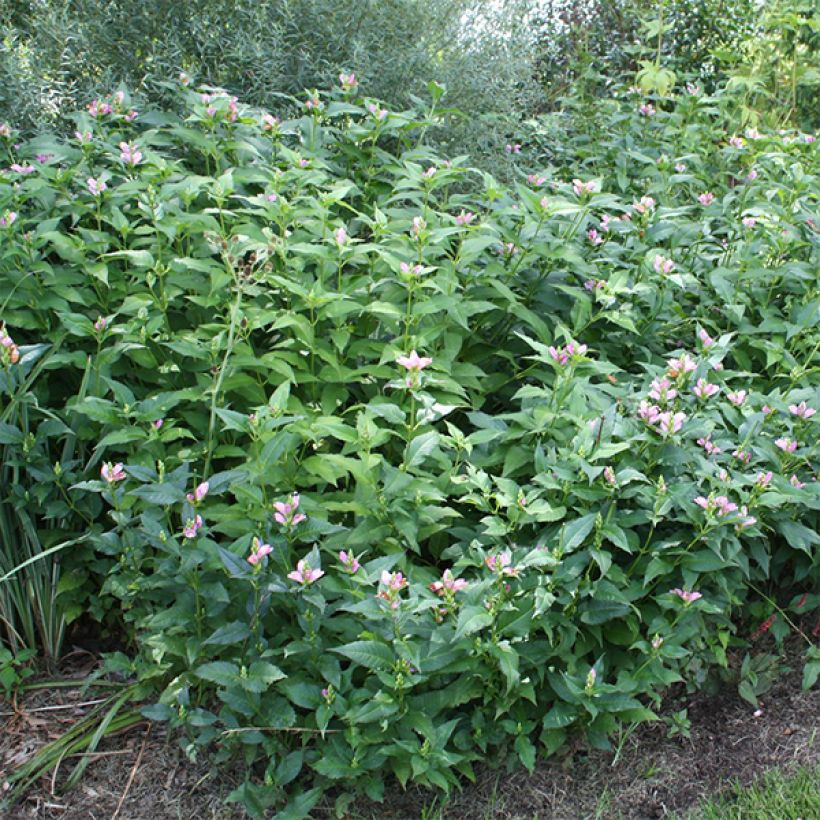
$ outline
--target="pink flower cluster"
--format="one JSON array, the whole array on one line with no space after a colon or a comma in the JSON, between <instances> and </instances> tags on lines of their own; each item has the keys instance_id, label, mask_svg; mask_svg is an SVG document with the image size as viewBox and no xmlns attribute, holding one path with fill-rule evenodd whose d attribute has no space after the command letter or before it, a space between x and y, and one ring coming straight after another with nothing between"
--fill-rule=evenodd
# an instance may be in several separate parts
<instances>
[{"instance_id":1,"label":"pink flower cluster","mask_svg":"<svg viewBox=\"0 0 820 820\"><path fill-rule=\"evenodd\" d=\"M640 105L638 110L640 115L646 117L651 117L655 115L656 111L655 107L650 103L644 103Z\"/></svg>"},{"instance_id":2,"label":"pink flower cluster","mask_svg":"<svg viewBox=\"0 0 820 820\"><path fill-rule=\"evenodd\" d=\"M253 537L251 553L247 559L248 563L254 566L258 565L262 558L272 553L273 549L271 545L262 542L258 537Z\"/></svg>"},{"instance_id":3,"label":"pink flower cluster","mask_svg":"<svg viewBox=\"0 0 820 820\"><path fill-rule=\"evenodd\" d=\"M644 196L637 202L633 202L632 208L636 212L642 215L650 213L656 208L656 201L651 196Z\"/></svg>"},{"instance_id":4,"label":"pink flower cluster","mask_svg":"<svg viewBox=\"0 0 820 820\"><path fill-rule=\"evenodd\" d=\"M573 191L577 196L581 196L584 194L590 194L596 192L597 188L597 184L593 181L584 182L577 178L572 179Z\"/></svg>"},{"instance_id":5,"label":"pink flower cluster","mask_svg":"<svg viewBox=\"0 0 820 820\"><path fill-rule=\"evenodd\" d=\"M737 407L739 407L743 405L747 397L747 390L739 390L737 391L729 392L726 397L731 403Z\"/></svg>"},{"instance_id":6,"label":"pink flower cluster","mask_svg":"<svg viewBox=\"0 0 820 820\"><path fill-rule=\"evenodd\" d=\"M376 595L377 598L387 601L391 608L395 610L399 607L400 601L400 593L408 584L407 579L399 572L391 573L385 570L381 573L380 582L380 588Z\"/></svg>"},{"instance_id":7,"label":"pink flower cluster","mask_svg":"<svg viewBox=\"0 0 820 820\"><path fill-rule=\"evenodd\" d=\"M121 153L120 158L125 164L134 167L140 164L143 159L143 155L136 146L124 141L119 144L119 146Z\"/></svg>"},{"instance_id":8,"label":"pink flower cluster","mask_svg":"<svg viewBox=\"0 0 820 820\"><path fill-rule=\"evenodd\" d=\"M354 73L347 74L345 73L339 73L339 81L343 90L346 91L350 91L354 89L358 86L358 81Z\"/></svg>"},{"instance_id":9,"label":"pink flower cluster","mask_svg":"<svg viewBox=\"0 0 820 820\"><path fill-rule=\"evenodd\" d=\"M803 419L808 419L815 415L817 411L806 404L805 400L799 403L801 404L793 404L789 406L789 412L793 415Z\"/></svg>"},{"instance_id":10,"label":"pink flower cluster","mask_svg":"<svg viewBox=\"0 0 820 820\"><path fill-rule=\"evenodd\" d=\"M444 572L441 580L432 582L429 586L429 589L440 596L454 595L456 593L465 590L468 585L467 581L463 579L454 577L452 571L449 569Z\"/></svg>"},{"instance_id":11,"label":"pink flower cluster","mask_svg":"<svg viewBox=\"0 0 820 820\"><path fill-rule=\"evenodd\" d=\"M678 395L678 391L673 386L669 379L665 378L655 379L652 382L649 396L658 402L662 403L671 402Z\"/></svg>"},{"instance_id":12,"label":"pink flower cluster","mask_svg":"<svg viewBox=\"0 0 820 820\"><path fill-rule=\"evenodd\" d=\"M192 505L197 504L205 498L209 490L209 483L205 481L197 485L193 493L188 493L186 497L187 501Z\"/></svg>"},{"instance_id":13,"label":"pink flower cluster","mask_svg":"<svg viewBox=\"0 0 820 820\"><path fill-rule=\"evenodd\" d=\"M683 600L687 605L703 597L701 593L696 591L687 591L679 588L675 588L669 591Z\"/></svg>"},{"instance_id":14,"label":"pink flower cluster","mask_svg":"<svg viewBox=\"0 0 820 820\"><path fill-rule=\"evenodd\" d=\"M4 324L0 323L0 361L11 364L15 364L19 361L20 355L19 349L7 331Z\"/></svg>"},{"instance_id":15,"label":"pink flower cluster","mask_svg":"<svg viewBox=\"0 0 820 820\"><path fill-rule=\"evenodd\" d=\"M493 572L501 576L517 577L520 570L516 567L511 566L511 554L508 550L498 554L492 554L485 557L485 565Z\"/></svg>"},{"instance_id":16,"label":"pink flower cluster","mask_svg":"<svg viewBox=\"0 0 820 820\"><path fill-rule=\"evenodd\" d=\"M0 218L0 227L10 227L16 220L18 216L16 212L8 210Z\"/></svg>"},{"instance_id":17,"label":"pink flower cluster","mask_svg":"<svg viewBox=\"0 0 820 820\"><path fill-rule=\"evenodd\" d=\"M715 455L721 452L721 448L711 441L711 435L697 439L697 443L705 450L708 455Z\"/></svg>"},{"instance_id":18,"label":"pink flower cluster","mask_svg":"<svg viewBox=\"0 0 820 820\"><path fill-rule=\"evenodd\" d=\"M698 200L702 206L706 207L712 204L715 198L714 194L710 192L706 192L698 196Z\"/></svg>"},{"instance_id":19,"label":"pink flower cluster","mask_svg":"<svg viewBox=\"0 0 820 820\"><path fill-rule=\"evenodd\" d=\"M197 514L194 519L189 519L186 524L183 530L183 534L187 539L191 539L195 538L199 530L203 525L204 523L201 515Z\"/></svg>"},{"instance_id":20,"label":"pink flower cluster","mask_svg":"<svg viewBox=\"0 0 820 820\"><path fill-rule=\"evenodd\" d=\"M345 571L352 575L356 573L360 569L361 565L359 560L352 551L348 553L342 550L338 554L339 561L341 562Z\"/></svg>"},{"instance_id":21,"label":"pink flower cluster","mask_svg":"<svg viewBox=\"0 0 820 820\"><path fill-rule=\"evenodd\" d=\"M798 442L787 437L782 437L775 440L775 445L784 452L790 453L794 453L798 446Z\"/></svg>"},{"instance_id":22,"label":"pink flower cluster","mask_svg":"<svg viewBox=\"0 0 820 820\"><path fill-rule=\"evenodd\" d=\"M654 259L653 266L656 273L660 273L669 274L674 270L675 266L674 261L658 254Z\"/></svg>"},{"instance_id":23,"label":"pink flower cluster","mask_svg":"<svg viewBox=\"0 0 820 820\"><path fill-rule=\"evenodd\" d=\"M737 511L738 507L735 503L730 501L726 496L721 495L719 496L706 498L698 495L693 501L709 513L715 512L721 517L731 513Z\"/></svg>"},{"instance_id":24,"label":"pink flower cluster","mask_svg":"<svg viewBox=\"0 0 820 820\"><path fill-rule=\"evenodd\" d=\"M87 180L87 187L90 193L94 196L100 196L107 188L107 184L101 179L96 179L90 176Z\"/></svg>"},{"instance_id":25,"label":"pink flower cluster","mask_svg":"<svg viewBox=\"0 0 820 820\"><path fill-rule=\"evenodd\" d=\"M693 390L693 392L699 399L704 400L716 395L721 388L717 385L708 383L704 378L699 378Z\"/></svg>"},{"instance_id":26,"label":"pink flower cluster","mask_svg":"<svg viewBox=\"0 0 820 820\"><path fill-rule=\"evenodd\" d=\"M277 523L284 526L295 526L306 519L306 515L297 511L300 503L300 497L298 493L294 493L287 502L276 501L273 506L275 511L274 518Z\"/></svg>"},{"instance_id":27,"label":"pink flower cluster","mask_svg":"<svg viewBox=\"0 0 820 820\"><path fill-rule=\"evenodd\" d=\"M101 466L101 477L111 485L119 481L123 480L127 477L122 463L113 464L108 461Z\"/></svg>"},{"instance_id":28,"label":"pink flower cluster","mask_svg":"<svg viewBox=\"0 0 820 820\"><path fill-rule=\"evenodd\" d=\"M553 346L548 347L548 352L551 358L561 366L565 366L572 359L583 357L587 351L587 345L583 344L576 345L574 342L570 342L562 348L557 348Z\"/></svg>"},{"instance_id":29,"label":"pink flower cluster","mask_svg":"<svg viewBox=\"0 0 820 820\"><path fill-rule=\"evenodd\" d=\"M312 583L317 580L325 574L323 570L311 568L306 559L300 559L297 563L296 569L286 575L289 579L301 584L304 586Z\"/></svg>"}]
</instances>

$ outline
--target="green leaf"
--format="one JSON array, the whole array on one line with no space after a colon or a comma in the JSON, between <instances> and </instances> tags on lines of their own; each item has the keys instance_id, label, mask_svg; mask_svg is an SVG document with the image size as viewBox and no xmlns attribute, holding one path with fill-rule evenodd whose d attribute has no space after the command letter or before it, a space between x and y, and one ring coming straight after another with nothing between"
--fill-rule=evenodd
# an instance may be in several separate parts
<instances>
[{"instance_id":1,"label":"green leaf","mask_svg":"<svg viewBox=\"0 0 820 820\"><path fill-rule=\"evenodd\" d=\"M395 662L395 655L391 648L384 644L376 641L356 641L331 650L340 654L367 668L375 670L390 670Z\"/></svg>"},{"instance_id":2,"label":"green leaf","mask_svg":"<svg viewBox=\"0 0 820 820\"><path fill-rule=\"evenodd\" d=\"M492 616L484 607L475 605L469 605L461 608L458 615L457 625L455 635L455 639L465 637L479 631L492 623Z\"/></svg>"},{"instance_id":3,"label":"green leaf","mask_svg":"<svg viewBox=\"0 0 820 820\"><path fill-rule=\"evenodd\" d=\"M407 467L419 466L436 448L439 441L439 434L435 431L429 431L413 439L408 445L405 463Z\"/></svg>"},{"instance_id":4,"label":"green leaf","mask_svg":"<svg viewBox=\"0 0 820 820\"><path fill-rule=\"evenodd\" d=\"M239 673L239 668L236 664L225 661L214 661L205 664L194 670L194 674L201 679L209 681L225 687L233 686L240 680Z\"/></svg>"}]
</instances>

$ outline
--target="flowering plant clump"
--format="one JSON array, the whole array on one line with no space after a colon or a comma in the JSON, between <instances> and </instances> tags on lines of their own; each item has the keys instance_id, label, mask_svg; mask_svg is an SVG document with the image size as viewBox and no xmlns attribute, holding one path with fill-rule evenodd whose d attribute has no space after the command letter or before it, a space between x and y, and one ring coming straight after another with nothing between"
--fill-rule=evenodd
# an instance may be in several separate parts
<instances>
[{"instance_id":1,"label":"flowering plant clump","mask_svg":"<svg viewBox=\"0 0 820 820\"><path fill-rule=\"evenodd\" d=\"M77 116L77 136L0 143L0 225L0 436L5 510L26 511L46 545L61 545L59 599L67 616L118 622L133 654L130 666L154 695L145 715L180 728L189 754L237 752L258 765L232 796L256 815L304 816L334 786L342 813L353 791L378 800L395 779L448 790L493 751L532 765L577 735L602 748L621 726L652 719L670 685L698 686L726 672L750 611L806 592L808 609L820 605L818 315L817 154L804 139L774 133L737 145L729 100L684 92L642 106L621 97L604 104L592 156L587 139L542 147L539 126L506 149L519 180L509 187L471 169L465 157L438 157L423 141L440 112L387 111L346 71L333 92L311 92L294 117L250 109L230 93L180 83L180 114L132 111L125 98L97 100ZM805 678L811 686L820 666L812 649Z\"/></svg>"}]
</instances>

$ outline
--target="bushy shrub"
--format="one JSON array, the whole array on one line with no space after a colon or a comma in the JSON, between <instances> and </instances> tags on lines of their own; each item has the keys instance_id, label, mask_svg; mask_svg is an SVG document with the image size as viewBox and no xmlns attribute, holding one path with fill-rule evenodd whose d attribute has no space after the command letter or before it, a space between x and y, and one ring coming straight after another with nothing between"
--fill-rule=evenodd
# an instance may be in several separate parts
<instances>
[{"instance_id":1,"label":"bushy shrub","mask_svg":"<svg viewBox=\"0 0 820 820\"><path fill-rule=\"evenodd\" d=\"M292 817L305 814L332 783L379 798L388 776L447 789L489 754L515 755L528 767L578 731L599 747L620 724L649 720L670 684L700 685L743 642L743 605L761 599L802 612L818 605L818 313L816 152L805 134L727 133L719 100L693 92L668 100L616 100L594 140L579 139L554 156L572 166L534 168L537 139L504 155L518 181L511 189L470 168L465 157L436 157L423 142L438 113L392 112L345 76L333 94L309 97L299 117L281 122L215 90L185 91L184 114L134 112L126 96L96 101L77 118L75 139L4 137L0 191L3 436L18 472L3 504L26 509L62 542L83 539L60 551L62 597L72 618L82 611L122 624L133 659L114 659L121 670L156 684L159 701L145 713L186 728L190 754L217 744L221 757L240 750L258 769L235 794L254 815L284 804Z\"/></svg>"}]
</instances>

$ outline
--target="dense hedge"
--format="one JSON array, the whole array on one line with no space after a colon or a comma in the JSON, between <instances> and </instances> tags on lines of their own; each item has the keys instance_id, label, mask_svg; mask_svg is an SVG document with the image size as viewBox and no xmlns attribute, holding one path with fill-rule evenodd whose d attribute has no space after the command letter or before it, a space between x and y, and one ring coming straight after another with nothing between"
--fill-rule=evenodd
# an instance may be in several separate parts
<instances>
[{"instance_id":1,"label":"dense hedge","mask_svg":"<svg viewBox=\"0 0 820 820\"><path fill-rule=\"evenodd\" d=\"M238 749L261 766L235 794L254 814L286 803L292 816L306 813L330 783L379 798L387 776L447 788L489 752L514 753L527 766L578 730L599 747L620 724L648 720L670 684L700 685L744 639L743 608L777 606L801 612L818 606L818 396L817 159L811 137L793 132L739 135L727 130L722 101L696 92L649 100L626 94L599 120L594 139L561 146L572 167L529 167L538 138L503 154L518 182L508 189L460 157L435 157L422 139L438 114L389 111L345 76L334 93L308 98L299 117L281 123L218 91L181 89L183 116L134 110L125 95L97 101L78 117L75 139L0 137L1 422L5 521L25 510L44 548L60 544L61 598L69 613L121 624L129 653L119 667L156 687L158 703L145 713L186 727L191 754L218 741L223 755Z\"/></svg>"}]
</instances>

